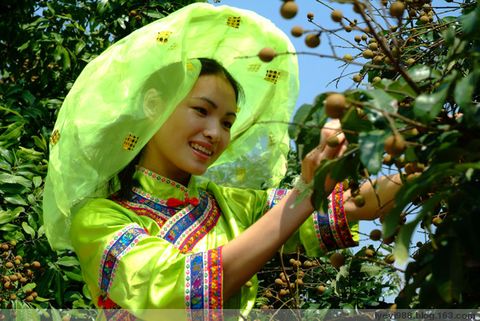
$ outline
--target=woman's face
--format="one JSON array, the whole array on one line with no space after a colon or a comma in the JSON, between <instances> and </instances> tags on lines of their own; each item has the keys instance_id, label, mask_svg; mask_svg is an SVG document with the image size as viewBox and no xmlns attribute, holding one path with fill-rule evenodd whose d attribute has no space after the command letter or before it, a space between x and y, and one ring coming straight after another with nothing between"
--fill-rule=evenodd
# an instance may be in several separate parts
<instances>
[{"instance_id":1,"label":"woman's face","mask_svg":"<svg viewBox=\"0 0 480 321\"><path fill-rule=\"evenodd\" d=\"M139 164L159 174L184 184L188 183L191 174L202 175L212 163L220 156L227 146L230 140L230 129L236 117L236 101L234 89L228 80L222 74L201 75L188 95L176 108L172 114L147 144L145 148Z\"/></svg>"}]
</instances>

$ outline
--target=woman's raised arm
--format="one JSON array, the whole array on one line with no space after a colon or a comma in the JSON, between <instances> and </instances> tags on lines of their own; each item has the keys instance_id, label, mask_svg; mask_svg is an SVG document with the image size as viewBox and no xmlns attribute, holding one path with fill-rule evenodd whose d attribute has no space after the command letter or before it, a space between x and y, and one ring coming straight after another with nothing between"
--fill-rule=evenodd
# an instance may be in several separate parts
<instances>
[{"instance_id":1,"label":"woman's raised arm","mask_svg":"<svg viewBox=\"0 0 480 321\"><path fill-rule=\"evenodd\" d=\"M299 191L294 188L275 206L237 238L227 244L223 247L224 299L227 299L260 270L263 266L314 211L309 197L296 202L300 195ZM306 184L313 179L315 172L323 159L332 159L341 155L346 150L346 142L344 134L332 129L322 129L322 138L319 146L310 152L302 162L302 178ZM335 149L325 144L326 139L334 133L338 135L340 143ZM328 180L325 185L326 191L331 192L335 184L332 180Z\"/></svg>"}]
</instances>

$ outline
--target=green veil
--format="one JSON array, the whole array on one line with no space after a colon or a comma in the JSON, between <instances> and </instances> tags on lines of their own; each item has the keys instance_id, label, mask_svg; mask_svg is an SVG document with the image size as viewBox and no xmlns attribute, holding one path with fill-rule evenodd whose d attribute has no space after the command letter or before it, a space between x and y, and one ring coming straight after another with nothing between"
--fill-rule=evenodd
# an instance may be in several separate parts
<instances>
[{"instance_id":1,"label":"green veil","mask_svg":"<svg viewBox=\"0 0 480 321\"><path fill-rule=\"evenodd\" d=\"M75 207L88 198L108 196L108 184L141 150L190 90L198 77L200 66L199 57L211 58L220 62L243 87L245 98L240 101L237 119L232 129L231 143L225 152L208 170L205 177L219 184L257 189L275 186L285 174L289 144L286 124L290 119L298 95L298 66L296 56L290 54L280 55L267 64L256 56L263 47L272 47L279 53L295 51L287 36L271 22L253 12L225 6L215 6L204 3L194 3L132 33L112 46L86 66L68 94L60 110L50 141L50 155L44 195L44 223L48 239L54 249L71 249L69 238L70 217Z\"/></svg>"}]
</instances>

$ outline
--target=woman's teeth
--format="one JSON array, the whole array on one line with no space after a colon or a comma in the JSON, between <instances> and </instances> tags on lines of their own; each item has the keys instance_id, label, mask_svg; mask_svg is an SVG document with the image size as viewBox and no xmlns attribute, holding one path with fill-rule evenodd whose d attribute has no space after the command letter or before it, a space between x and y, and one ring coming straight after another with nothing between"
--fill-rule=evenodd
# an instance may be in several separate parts
<instances>
[{"instance_id":1,"label":"woman's teeth","mask_svg":"<svg viewBox=\"0 0 480 321\"><path fill-rule=\"evenodd\" d=\"M206 148L195 143L192 143L191 146L193 148L196 150L197 150L207 155L211 156L213 153L213 151L206 149Z\"/></svg>"}]
</instances>

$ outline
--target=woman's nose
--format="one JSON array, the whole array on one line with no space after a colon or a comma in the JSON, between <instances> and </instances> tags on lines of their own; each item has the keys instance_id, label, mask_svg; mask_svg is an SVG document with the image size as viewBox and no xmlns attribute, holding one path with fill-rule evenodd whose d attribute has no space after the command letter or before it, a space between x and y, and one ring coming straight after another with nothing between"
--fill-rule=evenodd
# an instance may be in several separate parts
<instances>
[{"instance_id":1,"label":"woman's nose","mask_svg":"<svg viewBox=\"0 0 480 321\"><path fill-rule=\"evenodd\" d=\"M215 121L211 121L207 123L204 129L204 136L211 140L211 142L218 142L220 138L221 132L220 124L219 124Z\"/></svg>"}]
</instances>

